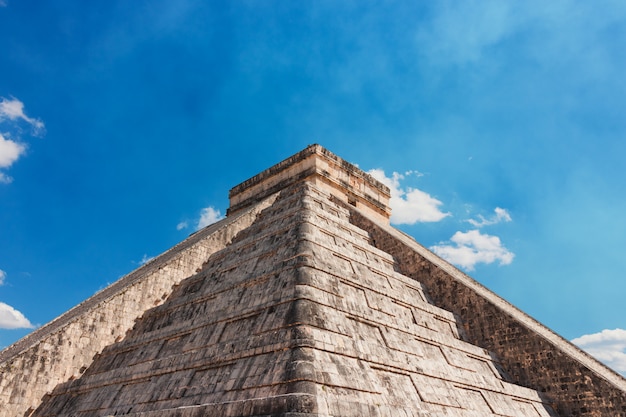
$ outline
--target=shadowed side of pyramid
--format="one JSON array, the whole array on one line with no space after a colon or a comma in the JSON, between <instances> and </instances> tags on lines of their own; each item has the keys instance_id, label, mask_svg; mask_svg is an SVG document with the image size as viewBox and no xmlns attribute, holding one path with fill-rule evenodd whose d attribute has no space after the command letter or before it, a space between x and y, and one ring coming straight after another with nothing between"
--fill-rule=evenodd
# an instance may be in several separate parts
<instances>
[{"instance_id":1,"label":"shadowed side of pyramid","mask_svg":"<svg viewBox=\"0 0 626 417\"><path fill-rule=\"evenodd\" d=\"M34 416L132 415L137 416L367 416L473 416L477 415L554 416L538 392L515 385L503 379L489 352L460 340L454 315L431 304L420 283L395 272L393 257L371 246L368 233L350 223L348 210L331 201L331 194L305 181L283 190L272 206L264 210L253 225L239 234L229 247L213 255L200 273L183 281L164 304L145 313L124 340L106 349L81 378L61 385L43 403Z\"/></svg>"},{"instance_id":2,"label":"shadowed side of pyramid","mask_svg":"<svg viewBox=\"0 0 626 417\"><path fill-rule=\"evenodd\" d=\"M496 354L499 362L514 383L538 390L547 397L559 416L615 416L626 417L626 379L591 356L538 322L417 243L410 237L389 226L375 222L359 211L342 203L351 213L350 222L369 231L374 246L394 256L397 271L422 283L428 290L433 303L455 314L462 326L462 332L470 343L480 346Z\"/></svg>"},{"instance_id":3,"label":"shadowed side of pyramid","mask_svg":"<svg viewBox=\"0 0 626 417\"><path fill-rule=\"evenodd\" d=\"M235 238L228 248L211 256L201 272L183 281L163 305L147 311L124 340L104 350L82 377L59 386L34 414L35 416L130 415L205 415L269 415L293 409L306 411L315 409L314 397L303 381L295 375L302 366L293 368L307 357L298 348L300 336L296 323L297 314L296 289L298 254L298 228L294 217L299 215L298 200L289 197L280 199L262 213L254 224Z\"/></svg>"},{"instance_id":4,"label":"shadowed side of pyramid","mask_svg":"<svg viewBox=\"0 0 626 417\"><path fill-rule=\"evenodd\" d=\"M193 234L186 239L61 315L0 352L0 417L28 416L41 402L43 396L54 389L59 383L76 378L93 362L93 358L107 346L123 338L127 331L131 329L136 319L148 309L160 304L171 294L173 285L199 271L210 255L227 246L235 235L247 227L256 219L257 213L272 202L271 197L263 202L240 212Z\"/></svg>"}]
</instances>

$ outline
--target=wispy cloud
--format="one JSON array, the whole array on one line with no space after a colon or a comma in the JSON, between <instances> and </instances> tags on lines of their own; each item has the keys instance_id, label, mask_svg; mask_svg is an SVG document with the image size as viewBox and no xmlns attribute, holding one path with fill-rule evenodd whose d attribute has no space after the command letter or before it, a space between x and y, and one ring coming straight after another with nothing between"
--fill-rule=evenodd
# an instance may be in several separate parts
<instances>
[{"instance_id":1,"label":"wispy cloud","mask_svg":"<svg viewBox=\"0 0 626 417\"><path fill-rule=\"evenodd\" d=\"M433 3L432 19L418 29L417 38L423 52L434 62L445 64L463 64L481 63L490 50L507 42L537 32L544 34L541 42L537 42L531 53L539 57L559 51L559 56L545 61L553 66L556 60L569 63L573 60L588 60L590 52L603 66L611 57L604 56L604 50L596 51L589 50L589 40L593 40L623 20L626 13L626 8L623 3L618 1L606 2L605 7L597 7L595 3L570 0L551 2L532 0L521 2L504 2L496 0L471 0L463 2L438 1Z\"/></svg>"},{"instance_id":2,"label":"wispy cloud","mask_svg":"<svg viewBox=\"0 0 626 417\"><path fill-rule=\"evenodd\" d=\"M189 226L188 221L182 221L177 224L176 229L179 231L185 229Z\"/></svg>"},{"instance_id":3,"label":"wispy cloud","mask_svg":"<svg viewBox=\"0 0 626 417\"><path fill-rule=\"evenodd\" d=\"M475 219L466 220L475 227L480 228L484 226L492 225L503 222L511 222L512 218L506 209L503 209L497 206L494 211L494 215L488 218L481 215L479 215L477 220Z\"/></svg>"},{"instance_id":4,"label":"wispy cloud","mask_svg":"<svg viewBox=\"0 0 626 417\"><path fill-rule=\"evenodd\" d=\"M612 330L606 329L598 333L586 335L573 339L572 342L612 368L626 375L626 330L617 328Z\"/></svg>"},{"instance_id":5,"label":"wispy cloud","mask_svg":"<svg viewBox=\"0 0 626 417\"><path fill-rule=\"evenodd\" d=\"M486 234L482 234L479 230L471 230L467 232L457 231L447 242L443 242L430 248L434 252L451 263L469 271L474 270L476 264L480 263L489 264L497 262L501 265L508 265L514 260L514 254L503 245L499 237Z\"/></svg>"},{"instance_id":6,"label":"wispy cloud","mask_svg":"<svg viewBox=\"0 0 626 417\"><path fill-rule=\"evenodd\" d=\"M6 272L2 270L0 270L0 286L3 285L4 285L6 277Z\"/></svg>"},{"instance_id":7,"label":"wispy cloud","mask_svg":"<svg viewBox=\"0 0 626 417\"><path fill-rule=\"evenodd\" d=\"M9 99L2 97L0 103L0 121L6 120L15 121L22 120L32 127L32 132L35 136L39 136L44 132L45 126L43 122L40 119L32 118L26 115L24 111L24 104L19 100L15 98Z\"/></svg>"},{"instance_id":8,"label":"wispy cloud","mask_svg":"<svg viewBox=\"0 0 626 417\"><path fill-rule=\"evenodd\" d=\"M38 136L42 135L45 130L45 126L41 120L29 117L24 112L24 104L20 101L14 98L10 99L0 98L0 122L2 127L14 132L14 134L5 131L0 133L0 170L9 168L26 152L27 146L16 137L21 132L18 121L26 122L31 128L32 134ZM4 172L0 171L0 183L10 184L13 179Z\"/></svg>"},{"instance_id":9,"label":"wispy cloud","mask_svg":"<svg viewBox=\"0 0 626 417\"><path fill-rule=\"evenodd\" d=\"M415 171L409 171L404 175L393 171L392 177L387 177L383 169L373 169L367 172L376 179L389 187L391 192L390 205L392 210L391 223L396 224L414 224L420 222L437 222L450 215L450 213L442 212L439 207L444 203L425 192L411 187L402 188L400 182L406 175L413 174L420 176L423 175Z\"/></svg>"},{"instance_id":10,"label":"wispy cloud","mask_svg":"<svg viewBox=\"0 0 626 417\"><path fill-rule=\"evenodd\" d=\"M481 0L458 3L453 6L444 2L434 3L434 12L432 21L428 24L421 27L418 33L418 40L425 48L425 52L430 55L432 60L444 63L454 63L463 64L477 61L481 58L484 49L496 44L518 29L520 22L514 6L506 2Z\"/></svg>"},{"instance_id":11,"label":"wispy cloud","mask_svg":"<svg viewBox=\"0 0 626 417\"><path fill-rule=\"evenodd\" d=\"M139 265L143 265L155 258L152 256L153 257L146 255L148 254L144 254L142 258L139 262Z\"/></svg>"},{"instance_id":12,"label":"wispy cloud","mask_svg":"<svg viewBox=\"0 0 626 417\"><path fill-rule=\"evenodd\" d=\"M35 328L26 317L20 312L14 308L0 301L0 329L8 329L31 328Z\"/></svg>"}]
</instances>

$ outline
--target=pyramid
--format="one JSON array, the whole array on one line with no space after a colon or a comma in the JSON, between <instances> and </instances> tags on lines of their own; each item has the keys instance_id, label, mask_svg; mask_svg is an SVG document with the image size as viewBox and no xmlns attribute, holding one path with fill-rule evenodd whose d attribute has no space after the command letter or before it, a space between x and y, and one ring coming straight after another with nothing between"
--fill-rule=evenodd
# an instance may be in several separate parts
<instances>
[{"instance_id":1,"label":"pyramid","mask_svg":"<svg viewBox=\"0 0 626 417\"><path fill-rule=\"evenodd\" d=\"M626 416L626 380L388 224L390 190L367 174L318 145L312 145L232 189L227 218L200 231L142 267L0 353L0 416L270 417L455 416Z\"/></svg>"}]
</instances>

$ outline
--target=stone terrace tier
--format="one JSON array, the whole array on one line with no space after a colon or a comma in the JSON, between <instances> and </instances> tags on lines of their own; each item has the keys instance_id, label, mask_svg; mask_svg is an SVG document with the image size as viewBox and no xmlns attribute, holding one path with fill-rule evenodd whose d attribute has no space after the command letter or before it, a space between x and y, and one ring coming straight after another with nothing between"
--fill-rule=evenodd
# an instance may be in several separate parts
<instances>
[{"instance_id":1,"label":"stone terrace tier","mask_svg":"<svg viewBox=\"0 0 626 417\"><path fill-rule=\"evenodd\" d=\"M307 182L296 184L282 191L276 201L262 212L255 223L239 234L228 247L212 255L201 272L181 282L164 304L147 311L124 340L104 350L82 377L59 386L32 416L105 416L109 415L148 416L299 416L388 417L405 416L525 416L546 417L555 416L545 398L535 391L510 383L490 353L462 340L454 314L432 305L422 284L395 271L393 257L371 245L369 233L351 224L348 210L333 202L328 191Z\"/></svg>"},{"instance_id":2,"label":"stone terrace tier","mask_svg":"<svg viewBox=\"0 0 626 417\"><path fill-rule=\"evenodd\" d=\"M390 192L389 188L355 166L335 155L319 145L315 144L234 187L229 193L230 201L229 215L239 211L292 184L305 180L314 184L326 190L339 199L365 211L376 220L388 224L391 212L389 205Z\"/></svg>"},{"instance_id":3,"label":"stone terrace tier","mask_svg":"<svg viewBox=\"0 0 626 417\"><path fill-rule=\"evenodd\" d=\"M0 417L28 416L239 417L450 417L504 416L509 417L626 417L626 380L390 225L389 189L353 165L315 144L230 190L229 217L202 230L62 316L0 353Z\"/></svg>"}]
</instances>

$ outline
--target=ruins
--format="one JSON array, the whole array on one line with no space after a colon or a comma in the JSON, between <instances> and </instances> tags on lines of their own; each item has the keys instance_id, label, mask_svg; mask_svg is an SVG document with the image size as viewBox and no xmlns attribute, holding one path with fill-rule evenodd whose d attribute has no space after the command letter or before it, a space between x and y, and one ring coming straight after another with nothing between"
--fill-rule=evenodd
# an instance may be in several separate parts
<instances>
[{"instance_id":1,"label":"ruins","mask_svg":"<svg viewBox=\"0 0 626 417\"><path fill-rule=\"evenodd\" d=\"M390 225L389 189L361 170L318 145L312 145L232 189L227 217L195 234L0 353L0 417L30 416L237 417L311 417L570 416L626 416L626 380Z\"/></svg>"}]
</instances>

